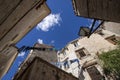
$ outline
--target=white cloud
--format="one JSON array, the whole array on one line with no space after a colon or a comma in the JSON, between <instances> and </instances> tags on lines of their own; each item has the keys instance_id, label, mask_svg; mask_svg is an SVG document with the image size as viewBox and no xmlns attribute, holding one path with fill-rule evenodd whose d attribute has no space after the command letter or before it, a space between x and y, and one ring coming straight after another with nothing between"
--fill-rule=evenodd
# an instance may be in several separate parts
<instances>
[{"instance_id":1,"label":"white cloud","mask_svg":"<svg viewBox=\"0 0 120 80\"><path fill-rule=\"evenodd\" d=\"M25 54L25 52L22 52L18 54L18 57L23 57Z\"/></svg>"},{"instance_id":2,"label":"white cloud","mask_svg":"<svg viewBox=\"0 0 120 80\"><path fill-rule=\"evenodd\" d=\"M43 40L42 39L38 39L38 43L43 44Z\"/></svg>"},{"instance_id":3,"label":"white cloud","mask_svg":"<svg viewBox=\"0 0 120 80\"><path fill-rule=\"evenodd\" d=\"M50 45L54 46L55 41L53 40L51 40L49 44Z\"/></svg>"},{"instance_id":4,"label":"white cloud","mask_svg":"<svg viewBox=\"0 0 120 80\"><path fill-rule=\"evenodd\" d=\"M18 64L19 65L23 62L19 61Z\"/></svg>"},{"instance_id":5,"label":"white cloud","mask_svg":"<svg viewBox=\"0 0 120 80\"><path fill-rule=\"evenodd\" d=\"M40 30L47 32L45 31L50 31L48 30L56 25L60 25L61 18L59 13L57 14L50 14L45 18L44 18L42 22L41 22L37 25L37 29L39 30L42 29Z\"/></svg>"},{"instance_id":6,"label":"white cloud","mask_svg":"<svg viewBox=\"0 0 120 80\"><path fill-rule=\"evenodd\" d=\"M53 39L51 42L52 44L56 42L54 41Z\"/></svg>"}]
</instances>

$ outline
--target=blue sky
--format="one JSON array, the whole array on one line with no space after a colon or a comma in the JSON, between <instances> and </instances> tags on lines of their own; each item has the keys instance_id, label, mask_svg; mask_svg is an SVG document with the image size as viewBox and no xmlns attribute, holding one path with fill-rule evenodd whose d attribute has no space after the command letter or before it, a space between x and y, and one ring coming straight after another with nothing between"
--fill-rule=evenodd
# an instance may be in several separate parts
<instances>
[{"instance_id":1,"label":"blue sky","mask_svg":"<svg viewBox=\"0 0 120 80\"><path fill-rule=\"evenodd\" d=\"M60 49L64 47L68 42L73 40L79 37L78 34L77 36L80 26L90 26L91 22L91 20L89 19L76 16L75 15L73 9L71 0L47 0L47 3L49 7L51 10L51 14L47 16L44 20L34 27L23 39L19 41L16 45L18 48L22 47L24 45L28 46L32 46L37 42L51 45L55 46L56 49ZM19 54L13 65L8 73L8 74L5 75L2 80L11 80L11 79L17 70L18 67L22 61L26 58L27 54L26 54L22 52L23 53Z\"/></svg>"}]
</instances>

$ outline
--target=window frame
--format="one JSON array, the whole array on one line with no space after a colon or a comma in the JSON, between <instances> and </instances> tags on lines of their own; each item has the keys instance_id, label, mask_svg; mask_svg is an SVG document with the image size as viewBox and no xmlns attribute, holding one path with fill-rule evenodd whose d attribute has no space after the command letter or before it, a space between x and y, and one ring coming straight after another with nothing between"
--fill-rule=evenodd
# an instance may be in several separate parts
<instances>
[{"instance_id":1,"label":"window frame","mask_svg":"<svg viewBox=\"0 0 120 80\"><path fill-rule=\"evenodd\" d=\"M77 56L79 59L83 59L85 57L89 55L89 53L86 48L82 47L84 48L81 48L75 51ZM83 56L80 55L81 50L83 52L84 52L85 55Z\"/></svg>"},{"instance_id":2,"label":"window frame","mask_svg":"<svg viewBox=\"0 0 120 80\"><path fill-rule=\"evenodd\" d=\"M105 39L109 42L115 45L116 45L118 40L117 40L115 35L111 35L113 36L110 36L106 38ZM116 40L113 40L114 39Z\"/></svg>"},{"instance_id":3,"label":"window frame","mask_svg":"<svg viewBox=\"0 0 120 80\"><path fill-rule=\"evenodd\" d=\"M70 43L73 44L75 48L79 46L78 41L79 40L75 40Z\"/></svg>"},{"instance_id":4,"label":"window frame","mask_svg":"<svg viewBox=\"0 0 120 80\"><path fill-rule=\"evenodd\" d=\"M77 41L73 43L74 47L78 47L78 42Z\"/></svg>"},{"instance_id":5,"label":"window frame","mask_svg":"<svg viewBox=\"0 0 120 80\"><path fill-rule=\"evenodd\" d=\"M99 80L103 79L103 76L102 75L95 65L93 65L88 67L87 66L86 70L92 80L94 80L101 79Z\"/></svg>"}]
</instances>

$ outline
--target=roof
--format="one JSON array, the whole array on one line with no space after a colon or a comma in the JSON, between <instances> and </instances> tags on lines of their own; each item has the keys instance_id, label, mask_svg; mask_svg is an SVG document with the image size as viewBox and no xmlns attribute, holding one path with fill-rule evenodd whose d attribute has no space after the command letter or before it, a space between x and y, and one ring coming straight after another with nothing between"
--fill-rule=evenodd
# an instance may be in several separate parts
<instances>
[{"instance_id":1,"label":"roof","mask_svg":"<svg viewBox=\"0 0 120 80\"><path fill-rule=\"evenodd\" d=\"M62 79L62 77L66 77L67 78L64 80L68 80L66 79L70 80L77 80L79 79L73 76L73 75L66 72L53 65L46 61L38 57L36 57L29 63L28 64L26 67L27 68L22 69L22 68L18 71L13 80L21 80L22 77L22 80L29 77L30 79L30 76L34 77L35 80L36 80L35 76L36 78L36 74L29 75L31 74L30 71L31 73L33 69L36 70L35 66L36 67L38 68L37 74L40 74L39 71L42 73L43 71L46 72L46 70L48 74L49 73L48 75L45 75L45 77L41 76L43 77L44 80L47 80L45 79L44 78L47 77L51 77L51 71L52 72L56 74L54 75L52 75L52 78L53 77L59 74ZM43 70L40 69L43 69L44 66L46 68ZM27 73L28 76L26 76ZM38 77L42 77L40 76L38 76ZM50 80L52 80L51 78Z\"/></svg>"},{"instance_id":2,"label":"roof","mask_svg":"<svg viewBox=\"0 0 120 80\"><path fill-rule=\"evenodd\" d=\"M44 44L37 43L33 46L35 47L44 48L54 48L54 46Z\"/></svg>"}]
</instances>

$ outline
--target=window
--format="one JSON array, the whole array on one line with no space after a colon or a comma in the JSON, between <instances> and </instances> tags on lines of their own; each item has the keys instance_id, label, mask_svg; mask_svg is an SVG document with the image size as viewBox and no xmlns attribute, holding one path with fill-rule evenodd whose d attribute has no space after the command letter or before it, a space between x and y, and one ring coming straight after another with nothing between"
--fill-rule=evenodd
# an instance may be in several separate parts
<instances>
[{"instance_id":1,"label":"window","mask_svg":"<svg viewBox=\"0 0 120 80\"><path fill-rule=\"evenodd\" d=\"M89 74L91 78L91 80L102 80L103 78L103 77L95 66L92 66L86 69Z\"/></svg>"},{"instance_id":2,"label":"window","mask_svg":"<svg viewBox=\"0 0 120 80\"><path fill-rule=\"evenodd\" d=\"M80 52L79 50L79 55L82 57L86 56L85 52L82 50Z\"/></svg>"},{"instance_id":3,"label":"window","mask_svg":"<svg viewBox=\"0 0 120 80\"><path fill-rule=\"evenodd\" d=\"M101 32L97 33L102 36L105 34Z\"/></svg>"},{"instance_id":4,"label":"window","mask_svg":"<svg viewBox=\"0 0 120 80\"><path fill-rule=\"evenodd\" d=\"M99 30L94 33L97 33L102 36L105 34L101 31L103 30Z\"/></svg>"},{"instance_id":5,"label":"window","mask_svg":"<svg viewBox=\"0 0 120 80\"><path fill-rule=\"evenodd\" d=\"M78 43L76 42L73 43L75 48L76 47L78 46Z\"/></svg>"},{"instance_id":6,"label":"window","mask_svg":"<svg viewBox=\"0 0 120 80\"><path fill-rule=\"evenodd\" d=\"M115 35L109 37L107 37L106 40L115 45L116 45L118 40L117 40Z\"/></svg>"},{"instance_id":7,"label":"window","mask_svg":"<svg viewBox=\"0 0 120 80\"><path fill-rule=\"evenodd\" d=\"M66 50L70 50L66 47L65 48Z\"/></svg>"},{"instance_id":8,"label":"window","mask_svg":"<svg viewBox=\"0 0 120 80\"><path fill-rule=\"evenodd\" d=\"M73 43L74 47L78 47L78 40L77 39L71 42L72 45Z\"/></svg>"},{"instance_id":9,"label":"window","mask_svg":"<svg viewBox=\"0 0 120 80\"><path fill-rule=\"evenodd\" d=\"M82 49L76 50L76 53L79 59L81 59L86 56L88 55L88 51L84 48L80 48Z\"/></svg>"},{"instance_id":10,"label":"window","mask_svg":"<svg viewBox=\"0 0 120 80\"><path fill-rule=\"evenodd\" d=\"M66 56L66 52L64 50L63 55Z\"/></svg>"}]
</instances>

